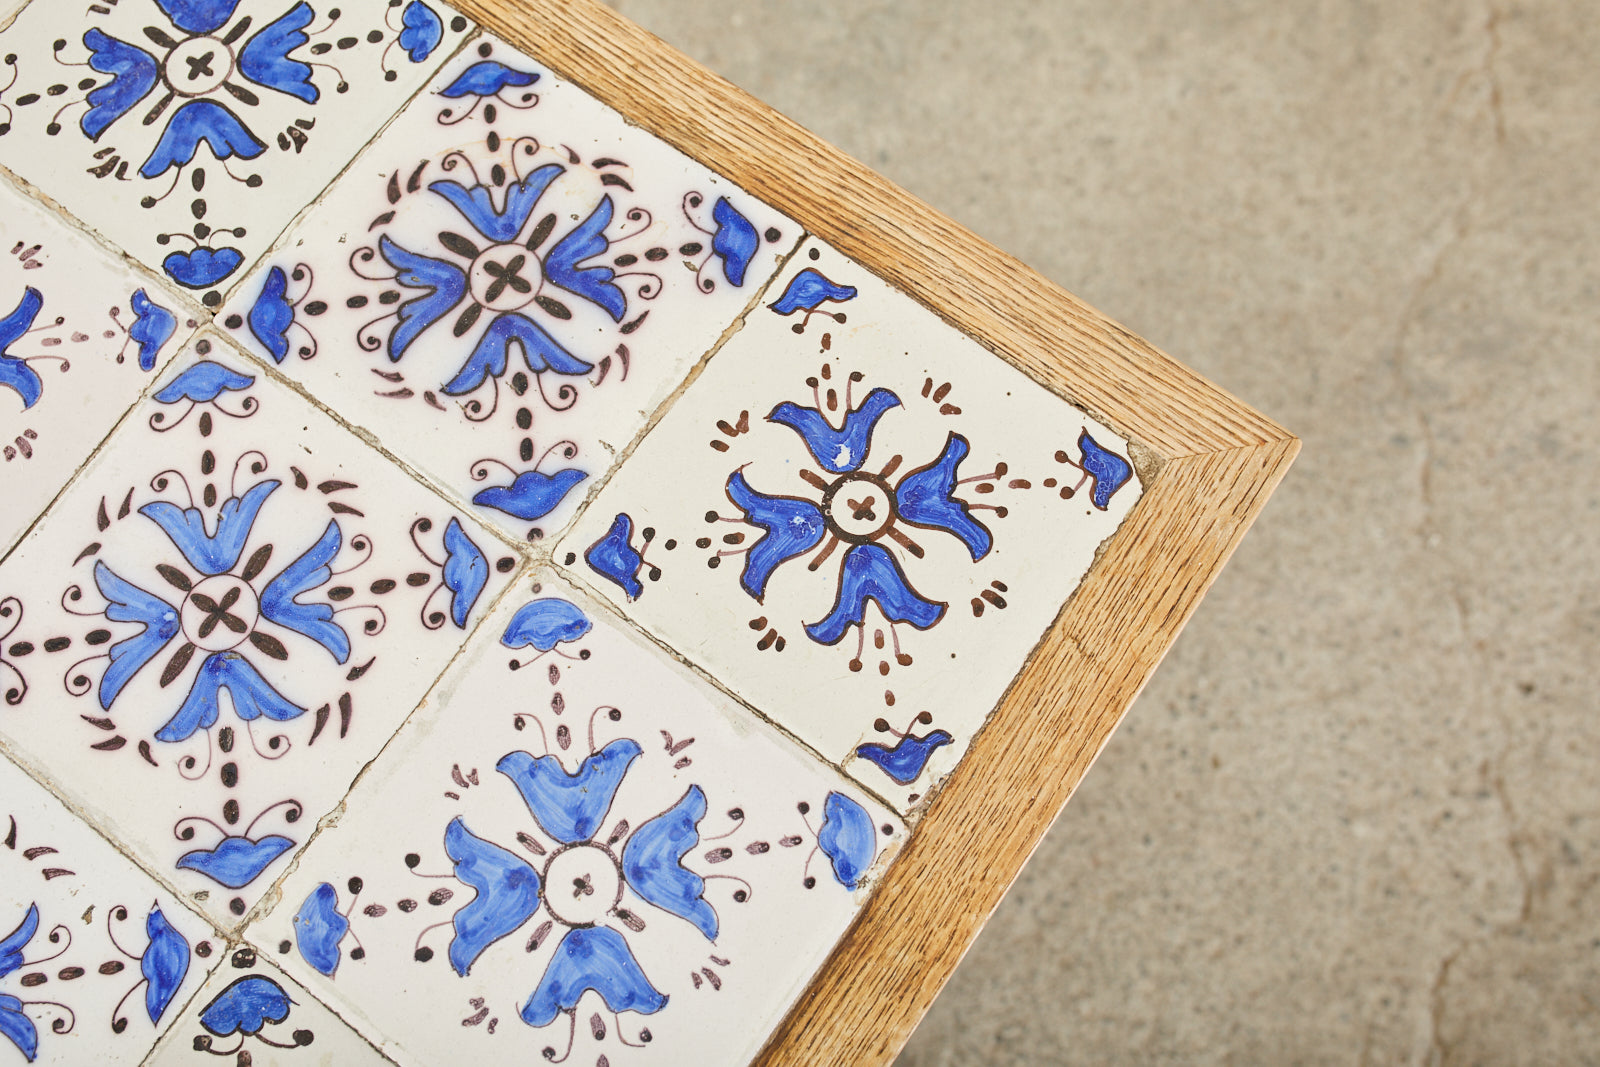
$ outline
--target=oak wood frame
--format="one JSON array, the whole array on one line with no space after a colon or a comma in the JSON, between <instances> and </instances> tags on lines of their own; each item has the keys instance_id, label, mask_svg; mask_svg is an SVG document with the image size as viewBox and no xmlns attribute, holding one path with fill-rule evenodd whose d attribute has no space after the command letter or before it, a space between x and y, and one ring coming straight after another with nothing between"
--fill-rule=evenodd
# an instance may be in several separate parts
<instances>
[{"instance_id":1,"label":"oak wood frame","mask_svg":"<svg viewBox=\"0 0 1600 1067\"><path fill-rule=\"evenodd\" d=\"M897 1054L1078 784L1297 454L1301 443L1290 433L1052 283L595 0L452 0L459 9L641 126L774 206L1059 395L1092 413L1133 441L1145 493L1033 653L845 937L755 1061L763 1067L888 1063Z\"/></svg>"}]
</instances>

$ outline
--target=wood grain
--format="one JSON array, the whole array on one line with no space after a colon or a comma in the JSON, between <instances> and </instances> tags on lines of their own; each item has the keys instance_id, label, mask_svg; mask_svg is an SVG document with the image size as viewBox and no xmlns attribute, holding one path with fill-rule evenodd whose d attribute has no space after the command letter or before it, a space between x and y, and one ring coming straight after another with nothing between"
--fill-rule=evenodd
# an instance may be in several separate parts
<instances>
[{"instance_id":1,"label":"wood grain","mask_svg":"<svg viewBox=\"0 0 1600 1067\"><path fill-rule=\"evenodd\" d=\"M1039 275L594 0L455 0L463 12L647 129L776 207L1000 356L1136 442L1145 494L1030 658L835 952L756 1061L765 1067L888 1063L902 1046L1078 784L1297 454L1300 442L1280 427Z\"/></svg>"}]
</instances>

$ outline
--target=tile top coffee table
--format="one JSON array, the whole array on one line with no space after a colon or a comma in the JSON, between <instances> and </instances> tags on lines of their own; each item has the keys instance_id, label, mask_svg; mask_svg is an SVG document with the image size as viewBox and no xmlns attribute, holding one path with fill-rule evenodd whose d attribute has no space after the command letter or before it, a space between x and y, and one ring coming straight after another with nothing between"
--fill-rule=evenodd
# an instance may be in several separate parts
<instances>
[{"instance_id":1,"label":"tile top coffee table","mask_svg":"<svg viewBox=\"0 0 1600 1067\"><path fill-rule=\"evenodd\" d=\"M106 0L79 8L34 0L5 12L0 99L0 439L0 774L6 872L0 910L0 1059L53 1063L577 1063L603 1065L884 1062L893 1056L1293 458L1294 437L599 5L581 0L447 6L434 0Z\"/></svg>"}]
</instances>

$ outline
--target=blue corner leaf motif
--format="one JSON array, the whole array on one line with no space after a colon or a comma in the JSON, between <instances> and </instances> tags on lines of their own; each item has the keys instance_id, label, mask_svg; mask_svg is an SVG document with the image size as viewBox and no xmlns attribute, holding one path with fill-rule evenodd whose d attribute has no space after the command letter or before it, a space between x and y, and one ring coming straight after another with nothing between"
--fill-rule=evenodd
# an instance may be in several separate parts
<instances>
[{"instance_id":1,"label":"blue corner leaf motif","mask_svg":"<svg viewBox=\"0 0 1600 1067\"><path fill-rule=\"evenodd\" d=\"M825 302L846 302L856 297L858 290L854 287L834 283L814 268L808 268L795 275L780 298L768 307L773 311L785 317L799 311L814 312Z\"/></svg>"},{"instance_id":2,"label":"blue corner leaf motif","mask_svg":"<svg viewBox=\"0 0 1600 1067\"><path fill-rule=\"evenodd\" d=\"M833 645L842 639L849 626L863 624L867 601L874 602L882 614L892 622L907 623L920 630L928 629L942 619L948 604L925 599L912 588L898 560L880 545L870 543L851 547L841 565L837 598L833 609L824 619L804 627L809 636L819 643Z\"/></svg>"},{"instance_id":3,"label":"blue corner leaf motif","mask_svg":"<svg viewBox=\"0 0 1600 1067\"><path fill-rule=\"evenodd\" d=\"M553 511L573 488L589 476L577 468L564 468L550 476L537 471L526 471L518 474L510 486L493 486L480 491L473 497L473 503L481 507L492 508L526 521L537 519Z\"/></svg>"},{"instance_id":4,"label":"blue corner leaf motif","mask_svg":"<svg viewBox=\"0 0 1600 1067\"><path fill-rule=\"evenodd\" d=\"M627 298L621 289L612 282L616 272L605 266L581 267L581 263L604 254L610 245L603 234L613 218L614 207L611 197L607 194L587 218L558 242L545 260L545 272L552 283L601 307L617 322L622 321L627 309Z\"/></svg>"},{"instance_id":5,"label":"blue corner leaf motif","mask_svg":"<svg viewBox=\"0 0 1600 1067\"><path fill-rule=\"evenodd\" d=\"M946 730L936 729L924 736L909 734L902 737L891 747L875 742L863 744L855 750L857 756L870 762L899 784L908 786L921 775L929 760L937 749L953 742L953 736Z\"/></svg>"},{"instance_id":6,"label":"blue corner leaf motif","mask_svg":"<svg viewBox=\"0 0 1600 1067\"><path fill-rule=\"evenodd\" d=\"M287 297L287 274L280 266L272 266L267 273L260 291L247 316L248 327L253 337L264 347L277 363L281 364L287 356L289 348L287 333L294 320L294 309Z\"/></svg>"},{"instance_id":7,"label":"blue corner leaf motif","mask_svg":"<svg viewBox=\"0 0 1600 1067\"><path fill-rule=\"evenodd\" d=\"M519 71L496 61L482 60L471 65L438 94L448 99L456 99L467 96L494 96L507 87L524 87L533 85L540 77L539 73Z\"/></svg>"},{"instance_id":8,"label":"blue corner leaf motif","mask_svg":"<svg viewBox=\"0 0 1600 1067\"><path fill-rule=\"evenodd\" d=\"M398 39L399 46L413 63L421 63L427 60L442 41L444 30L443 21L424 0L410 0L402 14L402 29Z\"/></svg>"},{"instance_id":9,"label":"blue corner leaf motif","mask_svg":"<svg viewBox=\"0 0 1600 1067\"><path fill-rule=\"evenodd\" d=\"M215 848L189 851L175 863L179 869L191 870L231 889L240 889L254 881L277 859L295 845L295 841L280 835L267 835L255 840L240 836L225 837Z\"/></svg>"},{"instance_id":10,"label":"blue corner leaf motif","mask_svg":"<svg viewBox=\"0 0 1600 1067\"><path fill-rule=\"evenodd\" d=\"M965 437L952 431L939 457L933 462L906 475L895 489L896 506L900 516L911 525L947 532L958 538L966 547L974 562L984 559L994 544L989 529L973 518L968 505L953 496L960 464L970 452L970 445Z\"/></svg>"},{"instance_id":11,"label":"blue corner leaf motif","mask_svg":"<svg viewBox=\"0 0 1600 1067\"><path fill-rule=\"evenodd\" d=\"M724 275L729 284L737 288L743 286L746 271L760 245L760 237L753 224L724 197L719 197L713 209L713 218L717 227L712 240L713 254L721 259Z\"/></svg>"},{"instance_id":12,"label":"blue corner leaf motif","mask_svg":"<svg viewBox=\"0 0 1600 1067\"><path fill-rule=\"evenodd\" d=\"M717 912L704 898L705 881L681 864L683 857L700 842L698 825L708 809L705 796L699 785L691 785L680 800L669 810L640 826L627 841L622 856L624 876L629 887L648 903L693 924L710 941L716 941L719 925Z\"/></svg>"},{"instance_id":13,"label":"blue corner leaf motif","mask_svg":"<svg viewBox=\"0 0 1600 1067\"><path fill-rule=\"evenodd\" d=\"M109 651L109 665L103 675L99 687L99 701L103 709L109 710L125 685L180 631L180 621L177 609L160 598L118 576L102 561L96 560L94 567L94 578L97 588L108 603L105 616L111 621L140 623L144 627L140 633L116 642Z\"/></svg>"},{"instance_id":14,"label":"blue corner leaf motif","mask_svg":"<svg viewBox=\"0 0 1600 1067\"><path fill-rule=\"evenodd\" d=\"M302 903L292 920L296 946L302 958L322 975L333 977L341 961L340 943L350 928L349 919L337 910L337 891L330 883L324 882L314 888Z\"/></svg>"},{"instance_id":15,"label":"blue corner leaf motif","mask_svg":"<svg viewBox=\"0 0 1600 1067\"><path fill-rule=\"evenodd\" d=\"M585 551L584 558L589 567L598 574L621 587L630 601L642 596L643 586L637 576L644 563L640 553L632 547L632 518L624 513L619 513L606 533Z\"/></svg>"},{"instance_id":16,"label":"blue corner leaf motif","mask_svg":"<svg viewBox=\"0 0 1600 1067\"><path fill-rule=\"evenodd\" d=\"M542 652L548 652L560 644L578 640L591 631L593 624L580 608L565 599L548 597L532 601L518 609L502 635L501 642L506 648L518 649L530 646Z\"/></svg>"},{"instance_id":17,"label":"blue corner leaf motif","mask_svg":"<svg viewBox=\"0 0 1600 1067\"><path fill-rule=\"evenodd\" d=\"M140 959L140 971L147 984L145 998L146 1011L151 1023L158 1023L183 983L190 964L191 951L188 941L166 918L159 906L154 906L146 918L146 932L149 942Z\"/></svg>"},{"instance_id":18,"label":"blue corner leaf motif","mask_svg":"<svg viewBox=\"0 0 1600 1067\"><path fill-rule=\"evenodd\" d=\"M169 310L151 300L142 287L131 295L130 306L135 318L128 331L130 339L138 345L138 363L142 370L149 371L154 369L160 351L176 332L177 317Z\"/></svg>"},{"instance_id":19,"label":"blue corner leaf motif","mask_svg":"<svg viewBox=\"0 0 1600 1067\"><path fill-rule=\"evenodd\" d=\"M542 1027L552 1022L560 1012L573 1012L583 994L590 991L597 993L613 1013L632 1011L642 1014L654 1014L666 1005L668 998L651 984L622 936L606 926L570 929L563 937L538 986L521 1009L521 1018L531 1026Z\"/></svg>"},{"instance_id":20,"label":"blue corner leaf motif","mask_svg":"<svg viewBox=\"0 0 1600 1067\"><path fill-rule=\"evenodd\" d=\"M155 735L158 740L170 743L182 742L199 730L209 730L217 721L220 708L219 694L226 690L238 719L248 722L263 716L274 721L290 721L305 713L305 709L282 697L247 659L235 652L215 652L201 664L185 702L174 715Z\"/></svg>"},{"instance_id":21,"label":"blue corner leaf motif","mask_svg":"<svg viewBox=\"0 0 1600 1067\"><path fill-rule=\"evenodd\" d=\"M164 130L160 139L138 172L145 178L155 179L173 167L182 167L192 162L201 143L206 144L211 153L219 162L235 156L245 160L255 159L267 149L265 143L259 140L227 106L211 100L192 100L179 108Z\"/></svg>"},{"instance_id":22,"label":"blue corner leaf motif","mask_svg":"<svg viewBox=\"0 0 1600 1067\"><path fill-rule=\"evenodd\" d=\"M741 469L729 477L726 489L728 497L744 514L746 521L764 531L747 553L741 584L745 591L759 603L764 601L767 582L781 564L816 547L826 534L826 523L820 507L803 498L762 494L750 487Z\"/></svg>"},{"instance_id":23,"label":"blue corner leaf motif","mask_svg":"<svg viewBox=\"0 0 1600 1067\"><path fill-rule=\"evenodd\" d=\"M225 366L211 361L200 361L185 370L153 395L158 403L170 405L186 400L196 403L209 403L226 391L242 391L254 384L255 377L236 372Z\"/></svg>"},{"instance_id":24,"label":"blue corner leaf motif","mask_svg":"<svg viewBox=\"0 0 1600 1067\"><path fill-rule=\"evenodd\" d=\"M644 751L636 741L622 737L611 742L600 751L586 757L576 772L569 774L555 755L548 755L536 758L524 751L510 752L498 762L496 768L516 785L535 821L546 834L567 845L587 841L601 826L628 768Z\"/></svg>"},{"instance_id":25,"label":"blue corner leaf motif","mask_svg":"<svg viewBox=\"0 0 1600 1067\"><path fill-rule=\"evenodd\" d=\"M836 474L858 470L865 461L871 437L879 419L887 412L902 405L899 397L888 389L878 388L872 390L859 406L845 414L842 427L835 429L818 409L801 407L790 401L781 402L767 417L767 421L789 427L799 434L815 460L829 472Z\"/></svg>"},{"instance_id":26,"label":"blue corner leaf motif","mask_svg":"<svg viewBox=\"0 0 1600 1067\"><path fill-rule=\"evenodd\" d=\"M229 246L218 249L200 247L189 251L177 251L169 254L162 261L163 270L179 284L192 289L203 289L211 286L233 274L244 262L243 253Z\"/></svg>"},{"instance_id":27,"label":"blue corner leaf motif","mask_svg":"<svg viewBox=\"0 0 1600 1067\"><path fill-rule=\"evenodd\" d=\"M272 980L258 975L249 975L231 983L201 1011L200 1024L213 1035L223 1038L239 1032L248 1035L258 1034L268 1023L280 1023L289 1017L294 1002L279 984Z\"/></svg>"},{"instance_id":28,"label":"blue corner leaf motif","mask_svg":"<svg viewBox=\"0 0 1600 1067\"><path fill-rule=\"evenodd\" d=\"M458 519L452 517L447 525L443 540L448 555L442 571L443 582L452 594L451 619L458 628L465 629L470 612L486 586L490 570L487 558L477 545L466 533Z\"/></svg>"},{"instance_id":29,"label":"blue corner leaf motif","mask_svg":"<svg viewBox=\"0 0 1600 1067\"><path fill-rule=\"evenodd\" d=\"M321 95L311 80L312 68L308 63L290 58L290 53L310 41L304 29L313 21L314 13L310 5L303 0L251 38L240 53L238 63L240 72L256 84L293 96L308 104L315 104Z\"/></svg>"},{"instance_id":30,"label":"blue corner leaf motif","mask_svg":"<svg viewBox=\"0 0 1600 1067\"><path fill-rule=\"evenodd\" d=\"M204 575L217 575L230 571L236 564L265 500L282 484L275 479L267 479L254 486L241 497L231 497L220 506L215 533L208 533L203 513L196 507L181 509L168 501L155 501L140 508L139 513L152 520L164 531L193 567Z\"/></svg>"},{"instance_id":31,"label":"blue corner leaf motif","mask_svg":"<svg viewBox=\"0 0 1600 1067\"><path fill-rule=\"evenodd\" d=\"M89 107L80 120L80 128L90 140L97 141L107 128L129 111L153 89L159 78L159 67L154 57L140 48L106 34L98 28L91 28L83 35L83 43L90 53L89 66L98 73L112 75L111 80L94 88L87 96Z\"/></svg>"},{"instance_id":32,"label":"blue corner leaf motif","mask_svg":"<svg viewBox=\"0 0 1600 1067\"><path fill-rule=\"evenodd\" d=\"M327 583L333 577L330 565L342 546L342 534L337 521L330 521L323 534L316 543L269 582L260 596L260 611L265 618L316 641L340 664L347 662L351 648L348 634L334 620L334 609L327 603L300 604L298 597Z\"/></svg>"},{"instance_id":33,"label":"blue corner leaf motif","mask_svg":"<svg viewBox=\"0 0 1600 1067\"><path fill-rule=\"evenodd\" d=\"M42 294L34 287L27 287L16 308L0 320L0 386L10 388L22 398L24 410L32 407L42 395L43 385L41 378L24 359L10 355L8 349L30 329L43 304Z\"/></svg>"},{"instance_id":34,"label":"blue corner leaf motif","mask_svg":"<svg viewBox=\"0 0 1600 1067\"><path fill-rule=\"evenodd\" d=\"M473 901L458 911L453 919L454 934L448 952L450 963L459 976L467 976L473 963L488 946L515 931L528 921L540 906L540 878L530 865L514 854L471 833L459 816L447 825L444 848L453 863L455 878L477 891Z\"/></svg>"},{"instance_id":35,"label":"blue corner leaf motif","mask_svg":"<svg viewBox=\"0 0 1600 1067\"><path fill-rule=\"evenodd\" d=\"M836 882L850 889L857 889L876 856L876 829L869 813L856 801L841 793L831 792L825 801L823 826L818 834L818 845L830 861Z\"/></svg>"},{"instance_id":36,"label":"blue corner leaf motif","mask_svg":"<svg viewBox=\"0 0 1600 1067\"><path fill-rule=\"evenodd\" d=\"M1082 456L1080 467L1094 483L1091 498L1092 505L1102 511L1106 510L1116 492L1129 482L1133 473L1132 465L1121 456L1099 445L1085 428L1080 434L1078 443Z\"/></svg>"}]
</instances>

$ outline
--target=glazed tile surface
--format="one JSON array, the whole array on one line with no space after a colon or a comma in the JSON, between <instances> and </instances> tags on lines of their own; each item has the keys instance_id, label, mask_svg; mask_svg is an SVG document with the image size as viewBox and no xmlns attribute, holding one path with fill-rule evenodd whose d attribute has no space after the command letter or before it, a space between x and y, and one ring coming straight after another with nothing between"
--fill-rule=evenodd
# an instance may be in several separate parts
<instances>
[{"instance_id":1,"label":"glazed tile surface","mask_svg":"<svg viewBox=\"0 0 1600 1067\"><path fill-rule=\"evenodd\" d=\"M897 820L830 769L816 763L546 573L539 584L520 585L491 621L492 634L446 678L379 765L355 790L339 823L319 836L282 889L283 903L252 934L259 945L276 945L282 964L403 1062L517 1064L547 1059L623 1064L741 1064L752 1055L774 1022L821 962L898 846L903 832Z\"/></svg>"},{"instance_id":2,"label":"glazed tile surface","mask_svg":"<svg viewBox=\"0 0 1600 1067\"><path fill-rule=\"evenodd\" d=\"M0 494L6 502L0 514L0 554L11 547L132 404L196 325L184 303L154 280L128 269L82 235L5 183L0 185L0 317Z\"/></svg>"},{"instance_id":3,"label":"glazed tile surface","mask_svg":"<svg viewBox=\"0 0 1600 1067\"><path fill-rule=\"evenodd\" d=\"M556 553L637 621L863 782L909 810L957 760L1140 491L1124 442L839 255L809 240L753 313L601 494Z\"/></svg>"},{"instance_id":4,"label":"glazed tile surface","mask_svg":"<svg viewBox=\"0 0 1600 1067\"><path fill-rule=\"evenodd\" d=\"M7 663L25 687L0 722L0 736L16 756L50 777L104 829L223 924L236 924L320 816L331 808L433 682L517 563L503 546L284 387L272 384L215 339L202 338L170 369L159 386L0 570L9 623Z\"/></svg>"},{"instance_id":5,"label":"glazed tile surface","mask_svg":"<svg viewBox=\"0 0 1600 1067\"><path fill-rule=\"evenodd\" d=\"M345 0L333 5L285 0L125 0L118 4L31 3L0 36L14 78L0 98L9 116L0 144L0 163L36 185L109 240L214 306L240 273L328 183L459 42L468 22L436 0L413 0L403 7L381 0Z\"/></svg>"},{"instance_id":6,"label":"glazed tile surface","mask_svg":"<svg viewBox=\"0 0 1600 1067\"><path fill-rule=\"evenodd\" d=\"M507 533L534 541L560 530L652 413L749 304L799 239L796 226L502 43L486 37L446 67L231 300L222 321L244 342Z\"/></svg>"},{"instance_id":7,"label":"glazed tile surface","mask_svg":"<svg viewBox=\"0 0 1600 1067\"><path fill-rule=\"evenodd\" d=\"M134 866L40 786L9 762L0 761L0 885L0 1061L66 1065L91 1063L140 1064L164 1028L178 1015L217 963L220 943L206 922Z\"/></svg>"},{"instance_id":8,"label":"glazed tile surface","mask_svg":"<svg viewBox=\"0 0 1600 1067\"><path fill-rule=\"evenodd\" d=\"M0 332L0 827L1 831L0 1054L51 1063L350 1065L555 1062L736 1067L756 1055L899 856L917 818L1142 490L1128 444L761 203L434 0L111 0L80 6L0 3Z\"/></svg>"}]
</instances>

